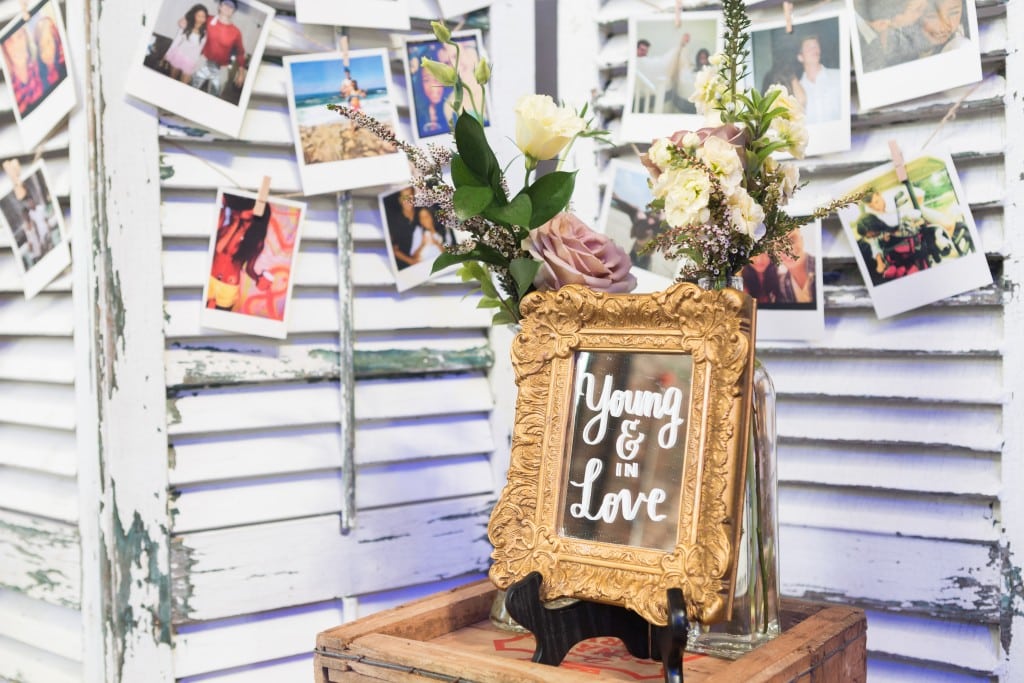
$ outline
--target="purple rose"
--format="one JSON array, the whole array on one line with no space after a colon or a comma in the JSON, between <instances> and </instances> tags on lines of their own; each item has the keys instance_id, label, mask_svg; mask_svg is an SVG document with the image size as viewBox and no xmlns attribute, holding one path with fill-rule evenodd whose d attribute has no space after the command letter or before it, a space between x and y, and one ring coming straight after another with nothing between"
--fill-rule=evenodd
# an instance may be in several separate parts
<instances>
[{"instance_id":1,"label":"purple rose","mask_svg":"<svg viewBox=\"0 0 1024 683\"><path fill-rule=\"evenodd\" d=\"M522 245L532 256L541 261L541 266L534 280L534 286L539 290L555 290L566 284L581 284L598 291L620 293L632 291L636 285L636 278L631 272L631 262L628 254L605 235L595 232L573 214L564 211L532 231Z\"/></svg>"}]
</instances>

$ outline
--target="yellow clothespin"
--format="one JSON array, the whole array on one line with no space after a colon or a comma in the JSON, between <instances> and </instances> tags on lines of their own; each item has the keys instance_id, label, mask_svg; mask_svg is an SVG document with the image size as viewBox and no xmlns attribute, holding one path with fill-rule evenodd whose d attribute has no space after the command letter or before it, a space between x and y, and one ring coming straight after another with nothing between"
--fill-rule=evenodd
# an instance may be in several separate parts
<instances>
[{"instance_id":1,"label":"yellow clothespin","mask_svg":"<svg viewBox=\"0 0 1024 683\"><path fill-rule=\"evenodd\" d=\"M28 193L21 180L21 168L20 161L17 158L6 160L2 164L4 170L11 180L15 197L20 201L25 198Z\"/></svg>"},{"instance_id":2,"label":"yellow clothespin","mask_svg":"<svg viewBox=\"0 0 1024 683\"><path fill-rule=\"evenodd\" d=\"M263 216L265 211L268 200L271 180L270 176L263 176L262 180L253 209L253 214L256 216Z\"/></svg>"},{"instance_id":3,"label":"yellow clothespin","mask_svg":"<svg viewBox=\"0 0 1024 683\"><path fill-rule=\"evenodd\" d=\"M793 3L788 0L783 2L783 8L786 32L791 34L793 31L792 17L793 7Z\"/></svg>"},{"instance_id":4,"label":"yellow clothespin","mask_svg":"<svg viewBox=\"0 0 1024 683\"><path fill-rule=\"evenodd\" d=\"M888 143L898 181L903 182L907 180L908 178L902 153L898 144L895 139L890 139Z\"/></svg>"}]
</instances>

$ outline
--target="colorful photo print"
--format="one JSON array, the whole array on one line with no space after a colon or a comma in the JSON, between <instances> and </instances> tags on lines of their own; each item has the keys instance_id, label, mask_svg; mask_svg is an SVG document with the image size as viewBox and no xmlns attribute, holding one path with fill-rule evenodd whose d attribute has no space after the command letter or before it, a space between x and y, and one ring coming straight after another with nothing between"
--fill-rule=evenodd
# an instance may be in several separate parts
<instances>
[{"instance_id":1,"label":"colorful photo print","mask_svg":"<svg viewBox=\"0 0 1024 683\"><path fill-rule=\"evenodd\" d=\"M451 133L453 87L443 85L428 71L420 66L422 59L427 58L450 65L454 65L456 52L453 46L442 43L431 36L408 38L405 44L405 62L407 87L409 95L413 134L417 141ZM473 73L479 59L483 55L482 38L480 30L454 32L451 39L459 45L460 57L460 71L467 88L463 104L472 108L474 102L483 107L485 115L484 126L490 126L490 102L484 103L482 88L476 82Z\"/></svg>"},{"instance_id":2,"label":"colorful photo print","mask_svg":"<svg viewBox=\"0 0 1024 683\"><path fill-rule=\"evenodd\" d=\"M659 291L672 284L680 264L667 258L659 251L644 252L642 248L664 229L661 212L648 210L648 204L654 198L648 185L649 173L641 164L612 159L607 170L609 180L603 198L603 203L597 228L629 254L638 283L636 291L641 292Z\"/></svg>"},{"instance_id":3,"label":"colorful photo print","mask_svg":"<svg viewBox=\"0 0 1024 683\"><path fill-rule=\"evenodd\" d=\"M404 291L451 270L431 274L433 262L447 247L455 245L459 240L457 233L444 225L436 205L428 207L414 206L413 187L405 187L379 195L380 210L391 268L394 274L398 291Z\"/></svg>"},{"instance_id":4,"label":"colorful photo print","mask_svg":"<svg viewBox=\"0 0 1024 683\"><path fill-rule=\"evenodd\" d=\"M864 111L889 104L908 100L981 80L982 75L975 3L967 0L847 0L847 6L853 18L852 43L860 110Z\"/></svg>"},{"instance_id":5,"label":"colorful photo print","mask_svg":"<svg viewBox=\"0 0 1024 683\"><path fill-rule=\"evenodd\" d=\"M392 132L397 129L398 117L391 86L391 75L387 52L383 49L350 51L347 64L340 53L332 52L286 57L284 63L292 128L303 191L307 195L408 181L409 171L405 156L395 146L381 140L370 130L356 126L347 118L327 108L328 104L339 104L371 115Z\"/></svg>"},{"instance_id":6,"label":"colorful photo print","mask_svg":"<svg viewBox=\"0 0 1024 683\"><path fill-rule=\"evenodd\" d=\"M850 146L850 87L849 34L844 13L835 12L801 20L792 20L791 31L781 22L760 24L752 30L750 44L752 85L764 93L772 85L783 85L803 107L809 138L806 156L849 150Z\"/></svg>"},{"instance_id":7,"label":"colorful photo print","mask_svg":"<svg viewBox=\"0 0 1024 683\"><path fill-rule=\"evenodd\" d=\"M273 8L254 0L163 0L152 20L152 31L147 36L139 57L130 74L127 89L130 94L189 119L202 126L233 137L239 133L275 12Z\"/></svg>"},{"instance_id":8,"label":"colorful photo print","mask_svg":"<svg viewBox=\"0 0 1024 683\"><path fill-rule=\"evenodd\" d=\"M217 198L217 219L210 238L208 276L204 288L201 320L202 326L282 339L286 337L295 263L306 205L298 202L272 198L267 201L261 216L255 211L258 197L255 193L231 190L219 190Z\"/></svg>"},{"instance_id":9,"label":"colorful photo print","mask_svg":"<svg viewBox=\"0 0 1024 683\"><path fill-rule=\"evenodd\" d=\"M334 26L359 27L406 30L410 29L410 14L408 0L342 0L338 1L312 0L295 0L296 20L301 23L320 24ZM436 13L429 18L436 18Z\"/></svg>"},{"instance_id":10,"label":"colorful photo print","mask_svg":"<svg viewBox=\"0 0 1024 683\"><path fill-rule=\"evenodd\" d=\"M21 171L19 185L13 186L8 177L0 199L0 214L10 235L16 263L23 279L25 298L32 298L70 265L70 247L61 209L53 194L43 162L39 161Z\"/></svg>"},{"instance_id":11,"label":"colorful photo print","mask_svg":"<svg viewBox=\"0 0 1024 683\"><path fill-rule=\"evenodd\" d=\"M992 279L976 228L951 158L946 156L920 156L905 163L907 179L900 181L892 164L887 164L861 174L843 183L837 190L837 196L849 192L866 192L862 201L838 211L879 318L883 318L990 284Z\"/></svg>"},{"instance_id":12,"label":"colorful photo print","mask_svg":"<svg viewBox=\"0 0 1024 683\"><path fill-rule=\"evenodd\" d=\"M703 124L703 116L698 114L690 98L694 94L697 74L706 66L711 55L719 51L721 43L720 13L710 12L683 12L681 25L677 25L673 17L659 15L646 18L630 18L628 26L630 53L627 68L627 93L626 106L623 112L620 136L623 141L649 142L656 137L663 137L683 128L696 129Z\"/></svg>"},{"instance_id":13,"label":"colorful photo print","mask_svg":"<svg viewBox=\"0 0 1024 683\"><path fill-rule=\"evenodd\" d=\"M0 46L3 54L2 67L13 105L13 110L25 149L33 148L44 139L75 105L76 97L64 24L58 3L53 0L45 0L27 8L29 19L20 14L0 31Z\"/></svg>"},{"instance_id":14,"label":"colorful photo print","mask_svg":"<svg viewBox=\"0 0 1024 683\"><path fill-rule=\"evenodd\" d=\"M792 253L782 255L778 264L772 262L771 258L763 254L756 256L741 271L744 291L757 300L757 335L759 339L791 340L816 338L824 335L824 310L821 280L821 226L818 220L788 234Z\"/></svg>"}]
</instances>

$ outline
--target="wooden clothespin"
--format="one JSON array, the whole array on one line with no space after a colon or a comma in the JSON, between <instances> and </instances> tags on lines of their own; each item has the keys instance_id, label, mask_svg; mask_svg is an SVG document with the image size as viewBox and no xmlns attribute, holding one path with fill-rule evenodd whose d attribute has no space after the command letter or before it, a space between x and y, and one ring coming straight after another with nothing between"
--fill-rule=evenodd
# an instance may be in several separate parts
<instances>
[{"instance_id":1,"label":"wooden clothespin","mask_svg":"<svg viewBox=\"0 0 1024 683\"><path fill-rule=\"evenodd\" d=\"M792 17L793 7L793 3L788 0L783 2L783 8L785 23L786 33L792 33L793 31Z\"/></svg>"},{"instance_id":2,"label":"wooden clothespin","mask_svg":"<svg viewBox=\"0 0 1024 683\"><path fill-rule=\"evenodd\" d=\"M901 149L895 139L890 139L888 143L896 174L899 182L905 182L908 178Z\"/></svg>"},{"instance_id":3,"label":"wooden clothespin","mask_svg":"<svg viewBox=\"0 0 1024 683\"><path fill-rule=\"evenodd\" d=\"M28 6L28 0L20 0L21 13L21 17L24 22L28 22L31 18Z\"/></svg>"},{"instance_id":4,"label":"wooden clothespin","mask_svg":"<svg viewBox=\"0 0 1024 683\"><path fill-rule=\"evenodd\" d=\"M263 216L265 211L268 200L271 180L270 176L263 176L262 180L253 209L253 214L256 216Z\"/></svg>"},{"instance_id":5,"label":"wooden clothespin","mask_svg":"<svg viewBox=\"0 0 1024 683\"><path fill-rule=\"evenodd\" d=\"M350 66L349 47L349 38L346 31L339 36L339 50L342 55L343 64L346 68Z\"/></svg>"},{"instance_id":6,"label":"wooden clothespin","mask_svg":"<svg viewBox=\"0 0 1024 683\"><path fill-rule=\"evenodd\" d=\"M21 165L18 159L14 158L3 161L3 169L11 180L13 187L13 191L15 196L20 202L28 193L21 180Z\"/></svg>"},{"instance_id":7,"label":"wooden clothespin","mask_svg":"<svg viewBox=\"0 0 1024 683\"><path fill-rule=\"evenodd\" d=\"M682 25L682 10L683 0L675 0L675 24L676 28L680 28Z\"/></svg>"}]
</instances>

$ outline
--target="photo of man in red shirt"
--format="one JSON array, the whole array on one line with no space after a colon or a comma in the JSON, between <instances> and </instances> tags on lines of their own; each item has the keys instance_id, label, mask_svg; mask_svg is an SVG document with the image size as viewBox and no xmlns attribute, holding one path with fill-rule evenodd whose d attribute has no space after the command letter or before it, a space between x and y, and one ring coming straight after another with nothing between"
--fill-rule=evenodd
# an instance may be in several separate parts
<instances>
[{"instance_id":1,"label":"photo of man in red shirt","mask_svg":"<svg viewBox=\"0 0 1024 683\"><path fill-rule=\"evenodd\" d=\"M234 57L235 71L233 81L236 88L242 88L246 74L246 52L241 31L231 20L237 8L237 0L220 0L217 14L207 19L206 40L202 50L199 65L193 75L191 85L221 97L229 74L225 69L230 67Z\"/></svg>"}]
</instances>

